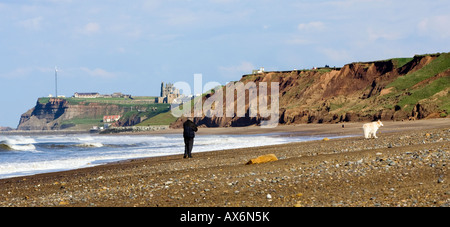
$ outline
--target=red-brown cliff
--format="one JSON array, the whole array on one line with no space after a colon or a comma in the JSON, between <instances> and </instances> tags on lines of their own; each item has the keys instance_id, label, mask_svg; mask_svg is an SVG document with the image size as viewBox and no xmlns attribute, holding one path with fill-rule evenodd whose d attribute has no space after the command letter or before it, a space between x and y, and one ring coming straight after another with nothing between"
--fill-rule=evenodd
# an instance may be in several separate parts
<instances>
[{"instance_id":1,"label":"red-brown cliff","mask_svg":"<svg viewBox=\"0 0 450 227\"><path fill-rule=\"evenodd\" d=\"M245 83L274 82L279 83L279 124L315 123L334 123L356 121L371 121L380 119L386 121L393 120L397 121L433 117L445 117L449 115L450 110L450 53L418 56L408 59L395 59L383 61L360 63L351 63L339 69L327 68L322 68L315 70L307 70L279 72L268 72L251 75L244 75L239 82ZM265 118L248 116L248 90L245 97L239 97L235 96L235 103L242 98L246 99L246 117L216 117L210 118L205 116L195 118L195 122L199 125L209 127L224 127L258 125ZM180 119L171 126L179 128L184 119ZM225 104L226 91L225 86L222 90ZM204 102L209 96L204 96L202 101Z\"/></svg>"}]
</instances>

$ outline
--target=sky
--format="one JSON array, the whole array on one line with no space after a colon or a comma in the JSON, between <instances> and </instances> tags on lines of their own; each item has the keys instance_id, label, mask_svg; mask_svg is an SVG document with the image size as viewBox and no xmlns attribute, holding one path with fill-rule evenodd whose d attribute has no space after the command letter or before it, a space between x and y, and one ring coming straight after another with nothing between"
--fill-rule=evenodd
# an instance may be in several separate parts
<instances>
[{"instance_id":1,"label":"sky","mask_svg":"<svg viewBox=\"0 0 450 227\"><path fill-rule=\"evenodd\" d=\"M136 96L159 96L161 82L186 82L193 85L194 74L203 74L203 84L210 82L226 83L239 80L242 76L262 67L267 71L302 69L328 65L340 67L351 62L369 61L450 51L450 1L444 0L230 0L0 0L0 126L17 127L21 115L36 105L37 98L55 94L55 65L58 69L58 94L70 97L76 92L97 92L104 94L119 92Z\"/></svg>"}]
</instances>

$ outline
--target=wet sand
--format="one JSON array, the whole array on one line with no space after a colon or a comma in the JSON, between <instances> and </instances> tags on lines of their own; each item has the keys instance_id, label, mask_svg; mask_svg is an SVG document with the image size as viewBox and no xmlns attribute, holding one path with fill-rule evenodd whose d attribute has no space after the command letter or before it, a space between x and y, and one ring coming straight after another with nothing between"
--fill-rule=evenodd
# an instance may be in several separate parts
<instances>
[{"instance_id":1,"label":"wet sand","mask_svg":"<svg viewBox=\"0 0 450 227\"><path fill-rule=\"evenodd\" d=\"M274 129L262 129L258 127L215 129L200 129L199 134L229 134L284 133L288 136L303 135L361 135L356 137L270 146L199 153L194 152L194 159L183 159L182 154L171 156L132 160L84 169L0 180L0 206L45 206L71 206L78 207L101 206L198 207L327 207L340 206L389 207L393 206L420 207L450 206L448 168L450 157L450 118L409 122L384 122L385 126L378 132L379 139L363 139L360 122L342 125L311 125L281 126ZM245 165L249 160L265 154L275 154L280 160L264 164ZM180 133L179 129L164 133Z\"/></svg>"}]
</instances>

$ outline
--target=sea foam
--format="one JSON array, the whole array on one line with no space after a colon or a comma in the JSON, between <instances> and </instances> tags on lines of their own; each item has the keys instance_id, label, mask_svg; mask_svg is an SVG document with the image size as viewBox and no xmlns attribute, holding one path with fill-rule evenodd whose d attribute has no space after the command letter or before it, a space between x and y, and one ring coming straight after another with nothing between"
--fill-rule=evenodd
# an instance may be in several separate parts
<instances>
[{"instance_id":1,"label":"sea foam","mask_svg":"<svg viewBox=\"0 0 450 227\"><path fill-rule=\"evenodd\" d=\"M183 154L184 152L184 141L182 136L178 135L133 135L129 136L119 135L95 136L97 135L74 135L54 136L40 135L42 136L26 137L20 136L14 137L0 138L0 178L5 178L81 168L104 164L117 161L130 159ZM303 137L299 136L295 137L280 136L279 134L267 134L265 135L198 135L195 139L193 153L251 147L271 145L322 139L319 137Z\"/></svg>"}]
</instances>

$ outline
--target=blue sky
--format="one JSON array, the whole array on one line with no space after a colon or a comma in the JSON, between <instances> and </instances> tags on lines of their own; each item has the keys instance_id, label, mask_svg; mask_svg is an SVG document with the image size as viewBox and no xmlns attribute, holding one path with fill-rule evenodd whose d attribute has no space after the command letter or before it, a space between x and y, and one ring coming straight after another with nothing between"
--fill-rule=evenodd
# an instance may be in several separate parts
<instances>
[{"instance_id":1,"label":"blue sky","mask_svg":"<svg viewBox=\"0 0 450 227\"><path fill-rule=\"evenodd\" d=\"M239 80L241 75L249 73L254 69L264 67L268 70L289 70L328 65L338 66L357 61L368 61L450 51L450 4L448 0L419 1L415 0L318 0L314 1L300 0L151 0L0 0L0 96L0 126L16 127L22 114L35 105L37 98L54 94L54 66L59 68L59 94L69 96L76 92L98 92L104 94L119 92L140 96L155 96L159 94L160 83L184 81L193 84L193 74L203 73L203 83L212 81L224 84L229 81Z\"/></svg>"}]
</instances>

